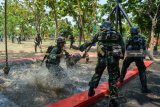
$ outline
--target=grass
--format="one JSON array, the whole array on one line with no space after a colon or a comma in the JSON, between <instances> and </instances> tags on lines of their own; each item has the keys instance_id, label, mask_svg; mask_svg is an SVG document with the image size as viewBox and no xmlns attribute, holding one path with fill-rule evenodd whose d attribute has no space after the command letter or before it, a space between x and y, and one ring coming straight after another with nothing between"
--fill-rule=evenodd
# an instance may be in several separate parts
<instances>
[{"instance_id":1,"label":"grass","mask_svg":"<svg viewBox=\"0 0 160 107\"><path fill-rule=\"evenodd\" d=\"M38 47L37 49L38 53L35 53L34 48L34 41L33 39L29 39L31 40L24 41L23 40L21 44L18 44L15 40L15 43L11 43L11 40L8 40L8 59L15 59L24 58L38 56L42 56L44 55L46 51L48 46L53 45L55 45L55 41L54 40L50 40L42 41L42 47L43 53L40 53L40 51ZM0 42L0 60L5 59L5 44L4 42ZM66 47L67 51L71 52L71 53L76 51L74 50L70 50L69 47L70 43L68 40L66 43ZM78 46L78 41L77 42L76 40L75 45Z\"/></svg>"}]
</instances>

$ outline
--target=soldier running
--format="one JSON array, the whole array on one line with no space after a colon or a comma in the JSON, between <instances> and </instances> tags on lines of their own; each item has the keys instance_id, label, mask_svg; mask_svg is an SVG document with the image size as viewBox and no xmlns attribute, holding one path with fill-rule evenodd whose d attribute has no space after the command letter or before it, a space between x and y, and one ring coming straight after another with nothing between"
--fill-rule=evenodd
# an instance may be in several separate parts
<instances>
[{"instance_id":1,"label":"soldier running","mask_svg":"<svg viewBox=\"0 0 160 107\"><path fill-rule=\"evenodd\" d=\"M42 41L42 37L41 39L40 34L37 34L37 35L34 40L35 46L35 53L37 53L37 47L39 47L40 49L41 54L42 52L42 47L41 47Z\"/></svg>"}]
</instances>

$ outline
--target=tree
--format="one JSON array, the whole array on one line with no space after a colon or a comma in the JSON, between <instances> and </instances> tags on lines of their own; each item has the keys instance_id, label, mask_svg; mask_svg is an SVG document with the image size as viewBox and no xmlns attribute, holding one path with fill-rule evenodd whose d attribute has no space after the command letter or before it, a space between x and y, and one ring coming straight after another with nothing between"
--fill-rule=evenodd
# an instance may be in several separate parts
<instances>
[{"instance_id":1,"label":"tree","mask_svg":"<svg viewBox=\"0 0 160 107\"><path fill-rule=\"evenodd\" d=\"M30 19L29 20L33 22L37 33L41 33L41 29L42 19L44 18L45 14L45 1L43 0L29 1L31 0L25 0L24 2L26 7L30 10L31 15L34 15L29 17Z\"/></svg>"},{"instance_id":2,"label":"tree","mask_svg":"<svg viewBox=\"0 0 160 107\"><path fill-rule=\"evenodd\" d=\"M153 43L155 35L155 31L157 26L157 23L160 19L160 1L158 0L138 0L132 1L134 0L128 0L128 2L127 2L129 10L132 10L133 14L134 17L137 22L138 20L137 24L141 27L141 30L145 32L149 35L149 39L150 49L151 55L153 55L153 49L154 45Z\"/></svg>"},{"instance_id":3,"label":"tree","mask_svg":"<svg viewBox=\"0 0 160 107\"><path fill-rule=\"evenodd\" d=\"M76 0L71 0L73 1L67 0L60 1L62 0L60 0L59 4L61 12L62 17L63 16L67 16L68 15L73 17L74 21L75 21L77 26L79 30L79 46L81 43L82 37L85 41L84 36L84 32L88 24L93 25L90 23L91 21L94 22L93 17L94 17L93 14L95 10L96 12L95 6L92 6L96 4L98 0L80 0L82 1Z\"/></svg>"},{"instance_id":4,"label":"tree","mask_svg":"<svg viewBox=\"0 0 160 107\"><path fill-rule=\"evenodd\" d=\"M60 16L58 16L58 13L59 9L57 0L47 0L47 4L46 2L47 6L49 6L52 10L51 9L50 13L54 18L54 20L56 25L55 32L56 30L55 37L57 37L59 32L58 29L58 18L60 18Z\"/></svg>"}]
</instances>

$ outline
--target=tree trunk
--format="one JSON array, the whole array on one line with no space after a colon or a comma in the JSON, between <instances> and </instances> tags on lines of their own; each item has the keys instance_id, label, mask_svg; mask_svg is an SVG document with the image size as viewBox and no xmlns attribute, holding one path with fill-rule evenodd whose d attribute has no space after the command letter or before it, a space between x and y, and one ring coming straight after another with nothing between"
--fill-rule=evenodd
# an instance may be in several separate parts
<instances>
[{"instance_id":1,"label":"tree trunk","mask_svg":"<svg viewBox=\"0 0 160 107\"><path fill-rule=\"evenodd\" d=\"M157 49L159 40L159 32L157 35L156 43L154 48L154 52L155 51L159 50Z\"/></svg>"},{"instance_id":2,"label":"tree trunk","mask_svg":"<svg viewBox=\"0 0 160 107\"><path fill-rule=\"evenodd\" d=\"M53 5L54 17L54 22L55 20L56 27L55 32L56 30L55 34L55 38L57 38L58 34L58 27L57 14L55 5L56 1L56 0L55 1Z\"/></svg>"},{"instance_id":3,"label":"tree trunk","mask_svg":"<svg viewBox=\"0 0 160 107\"><path fill-rule=\"evenodd\" d=\"M79 29L79 33L80 31L79 36L79 47L81 45L82 37L82 29L80 25Z\"/></svg>"},{"instance_id":4,"label":"tree trunk","mask_svg":"<svg viewBox=\"0 0 160 107\"><path fill-rule=\"evenodd\" d=\"M155 31L156 25L156 19L154 18L153 17L152 22L151 34L150 47L150 54L153 56L154 42Z\"/></svg>"}]
</instances>

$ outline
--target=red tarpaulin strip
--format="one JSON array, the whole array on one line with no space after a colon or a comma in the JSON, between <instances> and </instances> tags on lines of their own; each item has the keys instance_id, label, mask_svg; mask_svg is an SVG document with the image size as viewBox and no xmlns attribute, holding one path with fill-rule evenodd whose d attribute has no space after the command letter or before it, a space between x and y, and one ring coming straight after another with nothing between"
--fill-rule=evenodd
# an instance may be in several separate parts
<instances>
[{"instance_id":1,"label":"red tarpaulin strip","mask_svg":"<svg viewBox=\"0 0 160 107\"><path fill-rule=\"evenodd\" d=\"M108 82L105 82L101 84L95 89L96 92L94 96L92 97L88 97L88 90L86 91L84 91L80 93L78 93L74 95L64 99L57 102L46 105L46 107L86 107L90 104L94 103L101 98L105 97L104 96L109 94ZM128 81L138 73L138 69L136 67L134 68L133 69L128 71L125 77L124 82L125 84ZM153 62L154 61L144 61L146 67L149 67ZM120 87L124 84L120 84L119 82L117 83L118 87Z\"/></svg>"}]
</instances>

